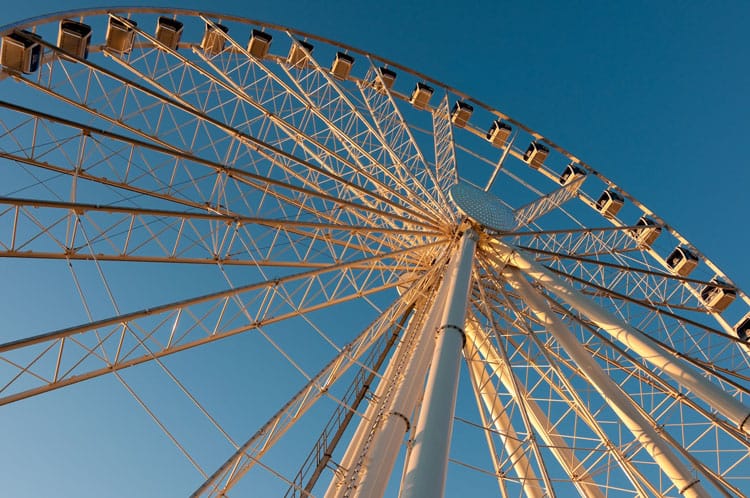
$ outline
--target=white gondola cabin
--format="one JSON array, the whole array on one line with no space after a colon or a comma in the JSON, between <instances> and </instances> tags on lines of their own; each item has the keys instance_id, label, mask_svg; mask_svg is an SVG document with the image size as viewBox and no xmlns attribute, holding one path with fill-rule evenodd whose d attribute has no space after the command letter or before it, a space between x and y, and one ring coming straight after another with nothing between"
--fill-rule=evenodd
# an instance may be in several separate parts
<instances>
[{"instance_id":1,"label":"white gondola cabin","mask_svg":"<svg viewBox=\"0 0 750 498\"><path fill-rule=\"evenodd\" d=\"M624 199L617 192L610 190L605 190L596 202L596 209L606 217L615 217L624 204Z\"/></svg>"},{"instance_id":2,"label":"white gondola cabin","mask_svg":"<svg viewBox=\"0 0 750 498\"><path fill-rule=\"evenodd\" d=\"M684 277L689 275L696 267L699 261L698 257L686 248L677 246L666 261L669 268L679 275Z\"/></svg>"},{"instance_id":3,"label":"white gondola cabin","mask_svg":"<svg viewBox=\"0 0 750 498\"><path fill-rule=\"evenodd\" d=\"M166 17L159 17L157 24L155 36L157 40L170 50L177 50L183 30L183 23L174 19Z\"/></svg>"},{"instance_id":4,"label":"white gondola cabin","mask_svg":"<svg viewBox=\"0 0 750 498\"><path fill-rule=\"evenodd\" d=\"M380 91L389 90L392 88L394 83L397 76L396 72L385 67L381 67L378 69L379 77L373 83L376 90Z\"/></svg>"},{"instance_id":5,"label":"white gondola cabin","mask_svg":"<svg viewBox=\"0 0 750 498\"><path fill-rule=\"evenodd\" d=\"M709 284L704 287L701 292L701 298L707 308L714 312L722 312L733 302L736 297L736 290L717 277L714 277Z\"/></svg>"},{"instance_id":6,"label":"white gondola cabin","mask_svg":"<svg viewBox=\"0 0 750 498\"><path fill-rule=\"evenodd\" d=\"M354 62L354 58L346 53L338 52L330 70L334 77L340 80L345 80L349 78Z\"/></svg>"},{"instance_id":7,"label":"white gondola cabin","mask_svg":"<svg viewBox=\"0 0 750 498\"><path fill-rule=\"evenodd\" d=\"M461 101L457 101L454 105L451 112L451 120L455 127L464 128L467 124L473 112L473 106L465 102Z\"/></svg>"},{"instance_id":8,"label":"white gondola cabin","mask_svg":"<svg viewBox=\"0 0 750 498\"><path fill-rule=\"evenodd\" d=\"M504 145L511 133L511 127L507 124L499 120L495 120L489 129L486 135L487 140L491 142L493 146L500 147Z\"/></svg>"},{"instance_id":9,"label":"white gondola cabin","mask_svg":"<svg viewBox=\"0 0 750 498\"><path fill-rule=\"evenodd\" d=\"M272 39L272 35L268 33L259 30L253 29L247 48L248 52L254 57L261 59L265 58L269 51Z\"/></svg>"},{"instance_id":10,"label":"white gondola cabin","mask_svg":"<svg viewBox=\"0 0 750 498\"><path fill-rule=\"evenodd\" d=\"M80 22L65 19L60 22L58 34L57 45L61 50L71 55L85 60L88 56L92 32L91 26Z\"/></svg>"},{"instance_id":11,"label":"white gondola cabin","mask_svg":"<svg viewBox=\"0 0 750 498\"><path fill-rule=\"evenodd\" d=\"M105 44L108 49L119 54L129 53L133 47L135 36L134 28L138 24L134 21L116 17L110 17L108 23L107 31L105 37Z\"/></svg>"},{"instance_id":12,"label":"white gondola cabin","mask_svg":"<svg viewBox=\"0 0 750 498\"><path fill-rule=\"evenodd\" d=\"M212 24L206 23L204 35L200 45L206 54L213 55L220 53L224 49L226 42L225 34L229 31L228 27L217 23Z\"/></svg>"},{"instance_id":13,"label":"white gondola cabin","mask_svg":"<svg viewBox=\"0 0 750 498\"><path fill-rule=\"evenodd\" d=\"M750 344L750 312L737 322L734 328L735 333L740 340Z\"/></svg>"},{"instance_id":14,"label":"white gondola cabin","mask_svg":"<svg viewBox=\"0 0 750 498\"><path fill-rule=\"evenodd\" d=\"M305 64L307 61L308 55L312 53L314 46L306 41L296 40L292 44L286 61L291 65L294 66L301 64Z\"/></svg>"},{"instance_id":15,"label":"white gondola cabin","mask_svg":"<svg viewBox=\"0 0 750 498\"><path fill-rule=\"evenodd\" d=\"M661 227L657 225L655 221L646 216L642 216L636 223L636 228L630 229L629 233L633 239L635 239L640 247L650 248L655 240L658 238L661 232Z\"/></svg>"},{"instance_id":16,"label":"white gondola cabin","mask_svg":"<svg viewBox=\"0 0 750 498\"><path fill-rule=\"evenodd\" d=\"M425 109L429 103L430 100L434 92L433 88L421 82L418 82L415 87L411 95L410 102L415 108L420 109Z\"/></svg>"},{"instance_id":17,"label":"white gondola cabin","mask_svg":"<svg viewBox=\"0 0 750 498\"><path fill-rule=\"evenodd\" d=\"M572 182L576 179L586 175L585 171L580 168L573 163L569 163L566 167L559 179L559 183L562 185L566 185Z\"/></svg>"},{"instance_id":18,"label":"white gondola cabin","mask_svg":"<svg viewBox=\"0 0 750 498\"><path fill-rule=\"evenodd\" d=\"M0 47L0 64L10 69L28 74L35 72L38 68L41 60L42 48L38 41L42 37L25 30L11 33L2 37L2 47Z\"/></svg>"},{"instance_id":19,"label":"white gondola cabin","mask_svg":"<svg viewBox=\"0 0 750 498\"><path fill-rule=\"evenodd\" d=\"M540 143L534 141L533 143L532 141L524 155L524 161L529 164L532 168L537 169L542 166L547 157L549 153L549 149Z\"/></svg>"}]
</instances>

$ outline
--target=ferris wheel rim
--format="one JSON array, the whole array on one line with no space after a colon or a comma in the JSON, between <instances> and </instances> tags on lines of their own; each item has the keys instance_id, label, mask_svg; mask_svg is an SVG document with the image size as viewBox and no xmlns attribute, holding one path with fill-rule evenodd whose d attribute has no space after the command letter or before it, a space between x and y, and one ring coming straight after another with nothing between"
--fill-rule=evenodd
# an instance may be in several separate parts
<instances>
[{"instance_id":1,"label":"ferris wheel rim","mask_svg":"<svg viewBox=\"0 0 750 498\"><path fill-rule=\"evenodd\" d=\"M716 264L685 237L673 226L613 181L587 163L559 145L550 138L537 132L498 109L428 75L412 69L397 62L359 48L308 32L281 25L236 15L193 9L174 7L113 6L106 8L83 8L46 14L0 27L0 37L16 29L23 29L42 23L77 16L128 13L171 14L175 15L202 16L233 21L248 25L254 25L287 32L297 36L323 42L366 57L370 57L384 64L408 73L422 80L433 84L493 114L498 118L509 122L523 130L585 169L588 174L595 175L642 211L644 215L654 218L662 229L668 231L683 245L693 252L715 272L717 276L732 283L732 279ZM740 288L734 285L740 296L750 306L750 297Z\"/></svg>"}]
</instances>

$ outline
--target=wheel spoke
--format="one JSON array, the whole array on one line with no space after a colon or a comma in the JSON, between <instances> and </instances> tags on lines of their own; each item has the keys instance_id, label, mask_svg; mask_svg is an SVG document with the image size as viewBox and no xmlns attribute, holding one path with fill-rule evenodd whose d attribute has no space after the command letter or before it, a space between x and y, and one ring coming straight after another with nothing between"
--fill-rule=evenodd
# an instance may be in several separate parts
<instances>
[{"instance_id":1,"label":"wheel spoke","mask_svg":"<svg viewBox=\"0 0 750 498\"><path fill-rule=\"evenodd\" d=\"M5 404L141 363L307 313L392 288L399 284L390 271L382 272L362 263L403 258L411 250L406 250L263 282L113 317L0 345L1 360L6 366L2 383L0 404ZM29 388L26 383L36 378L35 386ZM108 351L106 358L98 350Z\"/></svg>"},{"instance_id":2,"label":"wheel spoke","mask_svg":"<svg viewBox=\"0 0 750 498\"><path fill-rule=\"evenodd\" d=\"M382 315L351 343L342 349L341 353L312 378L308 384L291 399L248 440L194 492L192 496L221 496L231 489L238 480L242 478L262 456L315 402L320 397L324 395L333 383L377 341L384 337L392 346L394 338L401 334L405 319L413 307L417 292L409 292L413 300L401 299ZM371 355L364 366L370 369L383 362L383 354ZM342 400L343 413L351 414L358 408L354 403L348 405L347 400ZM364 386L369 385L363 377L359 376L354 380ZM362 391L360 387L353 389L349 388L348 393L356 394ZM367 377L371 380L375 370L370 370ZM300 482L291 489L297 489L304 483ZM379 350L388 353L385 345ZM361 401L362 395L357 398Z\"/></svg>"},{"instance_id":3,"label":"wheel spoke","mask_svg":"<svg viewBox=\"0 0 750 498\"><path fill-rule=\"evenodd\" d=\"M0 234L0 256L75 260L128 261L295 267L325 267L332 261L343 261L353 254L374 255L383 251L421 244L425 237L436 233L391 229L375 229L364 226L350 226L325 223L279 220L200 212L196 213L122 207L105 207L88 204L0 198L0 223L8 230ZM360 244L360 234L382 238L381 248Z\"/></svg>"}]
</instances>

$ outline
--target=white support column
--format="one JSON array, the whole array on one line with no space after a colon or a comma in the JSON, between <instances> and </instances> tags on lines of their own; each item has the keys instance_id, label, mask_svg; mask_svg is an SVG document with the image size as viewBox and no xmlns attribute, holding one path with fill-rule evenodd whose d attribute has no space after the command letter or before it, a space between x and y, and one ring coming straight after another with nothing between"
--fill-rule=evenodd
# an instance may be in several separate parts
<instances>
[{"instance_id":1,"label":"white support column","mask_svg":"<svg viewBox=\"0 0 750 498\"><path fill-rule=\"evenodd\" d=\"M350 490L348 496L367 498L383 496L395 464L404 437L411 429L412 415L422 391L431 356L435 343L435 332L440 315L433 310L441 310L445 301L445 285L442 285L429 314L419 334L419 342L404 368L400 369L392 380L393 384L393 393L383 410L382 417L372 429L372 438L368 448L362 448L362 462L358 471L356 488Z\"/></svg>"},{"instance_id":2,"label":"white support column","mask_svg":"<svg viewBox=\"0 0 750 498\"><path fill-rule=\"evenodd\" d=\"M478 236L473 230L467 229L462 236L460 245L444 281L447 291L445 308L437 331L438 335L418 421L414 433L412 450L407 464L400 494L401 498L441 498L444 492L453 419L457 392L461 353L465 340L464 330L475 247Z\"/></svg>"},{"instance_id":3,"label":"white support column","mask_svg":"<svg viewBox=\"0 0 750 498\"><path fill-rule=\"evenodd\" d=\"M674 484L679 493L688 498L708 498L708 494L697 479L691 473L690 469L678 458L666 440L659 436L652 424L642 415L633 402L609 376L564 324L552 311L547 302L525 279L518 269L508 268L504 273L513 287L518 291L520 296L545 327L576 364L618 417Z\"/></svg>"},{"instance_id":4,"label":"white support column","mask_svg":"<svg viewBox=\"0 0 750 498\"><path fill-rule=\"evenodd\" d=\"M405 436L411 428L413 412L422 393L425 378L435 343L435 331L439 324L447 292L444 275L435 282L440 286L434 296L425 296L421 306L423 311L412 317L403 340L389 362L363 417L360 421L340 464L341 471L334 476L325 494L326 498L382 497ZM445 274L449 274L457 262L453 261L446 267Z\"/></svg>"},{"instance_id":5,"label":"white support column","mask_svg":"<svg viewBox=\"0 0 750 498\"><path fill-rule=\"evenodd\" d=\"M698 372L692 365L666 351L644 334L629 325L574 289L561 279L518 251L506 247L501 249L507 251L508 263L512 264L537 281L546 289L587 317L601 329L639 355L654 366L661 370L679 384L696 395L738 426L744 432L750 435L750 408L734 397L724 391Z\"/></svg>"},{"instance_id":6,"label":"white support column","mask_svg":"<svg viewBox=\"0 0 750 498\"><path fill-rule=\"evenodd\" d=\"M340 468L344 471L334 476L325 494L325 498L336 498L346 496L355 496L359 487L362 477L367 471L368 455L373 444L377 444L378 439L382 437L380 429L382 425L379 415L385 412L390 401L390 393L399 390L399 380L403 378L402 371L405 364L411 365L413 356L425 348L429 348L431 344L425 344L425 339L432 339L432 334L428 331L430 327L429 315L425 323L419 324L418 316L414 315L410 320L406 333L392 356L374 393L373 399L368 405L363 418L360 421L341 461ZM435 301L440 301L439 294ZM416 325L420 330L413 330Z\"/></svg>"}]
</instances>

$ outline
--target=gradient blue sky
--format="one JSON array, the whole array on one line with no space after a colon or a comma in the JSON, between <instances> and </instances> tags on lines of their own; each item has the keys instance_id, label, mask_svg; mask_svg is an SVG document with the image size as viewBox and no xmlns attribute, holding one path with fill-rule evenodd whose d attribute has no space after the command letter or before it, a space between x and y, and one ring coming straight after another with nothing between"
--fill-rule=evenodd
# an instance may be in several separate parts
<instances>
[{"instance_id":1,"label":"gradient blue sky","mask_svg":"<svg viewBox=\"0 0 750 498\"><path fill-rule=\"evenodd\" d=\"M750 290L750 271L746 262L750 236L747 195L750 173L747 149L750 126L750 70L748 66L750 1L635 2L525 2L483 1L466 2L332 1L188 1L179 2L179 7L224 12L297 28L367 50L432 76L493 106L542 133L599 170L664 218L729 275L742 289ZM32 0L3 7L0 25L45 13L109 3ZM89 454L93 466L96 459L96 433L74 450ZM87 405L63 407L64 395L54 394L62 402L61 410L101 410L106 417L106 410L94 401ZM18 458L44 458L44 448L41 444ZM152 469L136 479L156 479L168 469ZM174 5L178 2L129 2L133 5ZM127 436L127 427L122 427L121 445L135 445ZM117 478L124 482L134 477L125 473ZM45 440L54 444L67 444L61 439ZM102 384L80 389L98 391Z\"/></svg>"}]
</instances>

